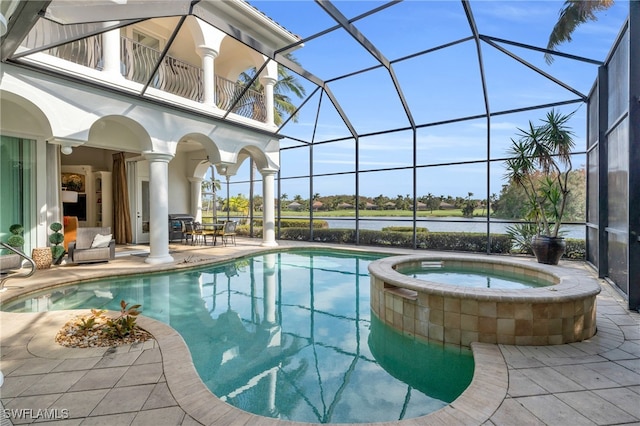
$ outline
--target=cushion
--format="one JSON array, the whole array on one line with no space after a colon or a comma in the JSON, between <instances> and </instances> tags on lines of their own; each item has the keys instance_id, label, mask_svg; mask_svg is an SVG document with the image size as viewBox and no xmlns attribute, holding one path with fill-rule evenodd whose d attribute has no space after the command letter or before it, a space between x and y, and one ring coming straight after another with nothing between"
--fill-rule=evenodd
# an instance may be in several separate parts
<instances>
[{"instance_id":1,"label":"cushion","mask_svg":"<svg viewBox=\"0 0 640 426\"><path fill-rule=\"evenodd\" d=\"M112 238L112 234L108 234L104 235L100 234L96 234L91 245L91 248L103 248L108 247L110 242Z\"/></svg>"}]
</instances>

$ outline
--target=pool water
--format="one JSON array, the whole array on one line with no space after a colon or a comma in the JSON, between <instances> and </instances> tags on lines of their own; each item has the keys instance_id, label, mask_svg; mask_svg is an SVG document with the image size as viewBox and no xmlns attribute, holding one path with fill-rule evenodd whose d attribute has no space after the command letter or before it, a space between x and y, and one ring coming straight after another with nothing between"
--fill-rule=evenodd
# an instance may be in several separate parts
<instances>
[{"instance_id":1,"label":"pool water","mask_svg":"<svg viewBox=\"0 0 640 426\"><path fill-rule=\"evenodd\" d=\"M370 281L366 266L380 256L332 251L307 250L263 254L197 270L102 280L52 289L19 301L6 303L1 310L27 312L64 309L97 308L118 310L120 299L132 304L142 304L142 314L169 324L181 334L188 346L200 377L215 395L240 409L264 416L309 423L357 423L391 421L418 417L442 408L459 396L470 383L473 373L473 357L468 349L424 343L397 333L371 315L369 296Z\"/></svg>"},{"instance_id":2,"label":"pool water","mask_svg":"<svg viewBox=\"0 0 640 426\"><path fill-rule=\"evenodd\" d=\"M429 264L424 267L417 265L405 265L397 267L397 271L407 276L423 280L441 284L454 285L477 288L510 289L519 289L541 287L552 285L548 281L528 276L506 272L498 272L479 267L468 266L452 267L446 266L440 267Z\"/></svg>"}]
</instances>

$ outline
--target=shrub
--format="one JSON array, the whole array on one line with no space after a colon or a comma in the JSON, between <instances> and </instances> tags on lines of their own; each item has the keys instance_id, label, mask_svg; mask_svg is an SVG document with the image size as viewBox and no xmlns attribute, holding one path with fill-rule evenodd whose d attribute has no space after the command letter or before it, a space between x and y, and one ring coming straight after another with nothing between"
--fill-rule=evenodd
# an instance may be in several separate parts
<instances>
[{"instance_id":1,"label":"shrub","mask_svg":"<svg viewBox=\"0 0 640 426\"><path fill-rule=\"evenodd\" d=\"M105 319L104 310L91 309L91 314L88 316L78 318L78 322L76 324L78 328L82 334L86 334L96 328L100 327L101 321Z\"/></svg>"},{"instance_id":2,"label":"shrub","mask_svg":"<svg viewBox=\"0 0 640 426\"><path fill-rule=\"evenodd\" d=\"M584 239L565 238L566 245L566 249L563 258L567 259L576 260L586 260L586 243Z\"/></svg>"},{"instance_id":3,"label":"shrub","mask_svg":"<svg viewBox=\"0 0 640 426\"><path fill-rule=\"evenodd\" d=\"M115 318L109 318L106 323L105 332L110 335L117 337L122 338L130 334L136 327L136 316L140 314L138 310L141 306L139 303L130 307L128 305L123 299L120 303L121 308L120 315Z\"/></svg>"},{"instance_id":4,"label":"shrub","mask_svg":"<svg viewBox=\"0 0 640 426\"><path fill-rule=\"evenodd\" d=\"M418 232L416 236L417 249L486 253L486 233L446 232ZM360 230L360 237L359 244L364 245L413 248L413 235L409 232L365 230ZM337 228L327 229L322 228L313 230L313 242L319 242L339 244L356 244L356 232L352 229L341 229ZM500 254L523 253L518 249L514 251L511 236L503 234L490 234L490 253ZM564 259L584 260L586 255L585 241L581 239L572 239L566 238L567 247L564 255ZM305 227L292 227L280 229L280 240L309 241L310 237L309 229ZM254 237L262 238L262 228L254 228ZM248 226L243 229L238 228L244 235L248 235Z\"/></svg>"},{"instance_id":5,"label":"shrub","mask_svg":"<svg viewBox=\"0 0 640 426\"><path fill-rule=\"evenodd\" d=\"M382 231L407 232L413 232L413 227L409 226L391 226L389 227L384 227L383 226ZM429 230L425 227L416 227L416 232L429 232Z\"/></svg>"},{"instance_id":6,"label":"shrub","mask_svg":"<svg viewBox=\"0 0 640 426\"><path fill-rule=\"evenodd\" d=\"M19 224L14 224L10 226L9 230L11 234L19 235L23 235L24 231L24 229L23 225Z\"/></svg>"},{"instance_id":7,"label":"shrub","mask_svg":"<svg viewBox=\"0 0 640 426\"><path fill-rule=\"evenodd\" d=\"M54 232L49 235L49 242L54 245L51 248L53 261L57 263L62 257L65 253L64 247L60 245L64 242L64 235L59 231L62 229L62 225L58 222L53 222L49 228Z\"/></svg>"},{"instance_id":8,"label":"shrub","mask_svg":"<svg viewBox=\"0 0 640 426\"><path fill-rule=\"evenodd\" d=\"M418 236L417 248L422 249L486 253L487 249L486 233L444 232L439 232L426 234L424 238ZM505 254L511 252L511 240L507 235L497 234L490 234L490 253Z\"/></svg>"},{"instance_id":9,"label":"shrub","mask_svg":"<svg viewBox=\"0 0 640 426\"><path fill-rule=\"evenodd\" d=\"M421 249L474 252L486 252L486 233L431 233L421 232L416 234L417 248ZM406 232L383 231L369 230L360 230L360 238L359 243L365 245L413 248L413 234ZM319 229L313 231L313 242L341 243L356 244L356 231L349 229ZM511 249L511 240L507 235L491 234L491 253L509 253ZM302 241L309 241L310 235L309 228L289 228L281 230L280 239Z\"/></svg>"},{"instance_id":10,"label":"shrub","mask_svg":"<svg viewBox=\"0 0 640 426\"><path fill-rule=\"evenodd\" d=\"M7 239L6 243L11 246L15 248L22 249L25 242L23 237L24 229L23 225L19 224L14 224L9 227L10 235Z\"/></svg>"},{"instance_id":11,"label":"shrub","mask_svg":"<svg viewBox=\"0 0 640 426\"><path fill-rule=\"evenodd\" d=\"M297 228L302 227L309 227L309 219L281 219L280 222L280 228L288 228L293 227ZM315 219L313 221L313 228L316 229L325 228L325 229L329 227L328 223L325 220ZM258 220L260 222L254 221L255 226L262 226L262 220Z\"/></svg>"}]
</instances>

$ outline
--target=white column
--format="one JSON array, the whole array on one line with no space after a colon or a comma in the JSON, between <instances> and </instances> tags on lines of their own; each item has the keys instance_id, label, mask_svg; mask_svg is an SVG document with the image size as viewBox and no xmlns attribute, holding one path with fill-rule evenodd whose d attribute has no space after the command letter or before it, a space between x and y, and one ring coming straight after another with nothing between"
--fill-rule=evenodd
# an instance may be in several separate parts
<instances>
[{"instance_id":1,"label":"white column","mask_svg":"<svg viewBox=\"0 0 640 426\"><path fill-rule=\"evenodd\" d=\"M274 177L277 171L275 170L265 169L260 171L263 177L263 239L262 246L272 247L278 245L275 239L275 213L274 190Z\"/></svg>"},{"instance_id":2,"label":"white column","mask_svg":"<svg viewBox=\"0 0 640 426\"><path fill-rule=\"evenodd\" d=\"M271 77L261 77L261 82L263 85L265 93L266 117L266 124L275 125L274 120L274 86L277 80Z\"/></svg>"},{"instance_id":3,"label":"white column","mask_svg":"<svg viewBox=\"0 0 640 426\"><path fill-rule=\"evenodd\" d=\"M191 183L191 213L194 217L196 222L202 222L202 184L203 178L192 177L188 179Z\"/></svg>"},{"instance_id":4,"label":"white column","mask_svg":"<svg viewBox=\"0 0 640 426\"><path fill-rule=\"evenodd\" d=\"M168 163L173 158L172 154L151 152L147 151L142 154L149 163L150 177L149 181L150 195L150 253L145 262L153 264L168 263L173 262L173 257L169 255L168 228Z\"/></svg>"},{"instance_id":5,"label":"white column","mask_svg":"<svg viewBox=\"0 0 640 426\"><path fill-rule=\"evenodd\" d=\"M121 77L120 56L120 30L118 29L106 32L102 34L103 50L103 67L102 71L113 75L114 76Z\"/></svg>"},{"instance_id":6,"label":"white column","mask_svg":"<svg viewBox=\"0 0 640 426\"><path fill-rule=\"evenodd\" d=\"M216 106L215 93L215 70L214 61L218 54L218 51L210 47L204 46L198 46L197 51L202 58L203 78L203 104L214 107Z\"/></svg>"},{"instance_id":7,"label":"white column","mask_svg":"<svg viewBox=\"0 0 640 426\"><path fill-rule=\"evenodd\" d=\"M265 264L264 262L263 277L264 299L263 303L264 315L264 322L269 325L276 325L276 312L277 308L276 303L276 279L275 274L276 254L274 253L264 254Z\"/></svg>"}]
</instances>

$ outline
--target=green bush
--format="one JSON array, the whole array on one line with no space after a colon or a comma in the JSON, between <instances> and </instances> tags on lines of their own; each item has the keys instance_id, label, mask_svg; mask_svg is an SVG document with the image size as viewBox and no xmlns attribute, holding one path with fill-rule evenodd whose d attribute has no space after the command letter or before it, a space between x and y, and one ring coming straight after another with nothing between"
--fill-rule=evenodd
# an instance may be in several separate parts
<instances>
[{"instance_id":1,"label":"green bush","mask_svg":"<svg viewBox=\"0 0 640 426\"><path fill-rule=\"evenodd\" d=\"M339 229L314 229L313 235L314 235L313 241L319 242L342 243L355 243L355 230ZM282 239L300 241L309 241L310 237L310 230L306 227L288 228L282 228L280 231L280 238Z\"/></svg>"},{"instance_id":2,"label":"green bush","mask_svg":"<svg viewBox=\"0 0 640 426\"><path fill-rule=\"evenodd\" d=\"M398 232L413 232L413 227L409 226L391 226L389 227L384 227L383 226L382 231ZM425 232L429 232L429 230L425 227L416 227L416 232L418 233Z\"/></svg>"},{"instance_id":3,"label":"green bush","mask_svg":"<svg viewBox=\"0 0 640 426\"><path fill-rule=\"evenodd\" d=\"M52 258L53 262L57 264L61 261L62 256L66 253L64 247L61 245L64 241L64 235L60 231L62 228L62 224L58 222L54 222L49 227L53 232L48 238L50 243L54 245L51 248L52 254Z\"/></svg>"},{"instance_id":4,"label":"green bush","mask_svg":"<svg viewBox=\"0 0 640 426\"><path fill-rule=\"evenodd\" d=\"M473 252L486 252L486 233L431 233L421 232L416 234L417 248L422 249ZM360 239L359 244L364 245L413 248L413 234L406 232L360 230ZM341 243L356 244L356 230L344 229L319 229L313 231L313 242ZM511 248L511 240L507 235L491 234L491 253L509 253ZM281 230L280 238L286 240L309 241L310 235L309 228L287 228Z\"/></svg>"},{"instance_id":5,"label":"green bush","mask_svg":"<svg viewBox=\"0 0 640 426\"><path fill-rule=\"evenodd\" d=\"M584 239L565 238L566 245L566 249L563 258L567 259L576 260L586 260L586 243Z\"/></svg>"},{"instance_id":6,"label":"green bush","mask_svg":"<svg viewBox=\"0 0 640 426\"><path fill-rule=\"evenodd\" d=\"M282 219L279 224L281 229L284 228L296 228L309 227L309 219ZM316 229L324 228L325 229L329 227L328 223L324 220L314 219L313 224L313 228ZM255 226L262 226L262 220L254 221Z\"/></svg>"},{"instance_id":7,"label":"green bush","mask_svg":"<svg viewBox=\"0 0 640 426\"><path fill-rule=\"evenodd\" d=\"M22 248L24 244L25 240L24 239L21 235L12 235L7 238L7 244L15 248Z\"/></svg>"},{"instance_id":8,"label":"green bush","mask_svg":"<svg viewBox=\"0 0 640 426\"><path fill-rule=\"evenodd\" d=\"M24 229L23 225L19 224L14 224L10 226L9 230L11 234L19 235L23 235L24 231Z\"/></svg>"},{"instance_id":9,"label":"green bush","mask_svg":"<svg viewBox=\"0 0 640 426\"><path fill-rule=\"evenodd\" d=\"M12 224L9 228L11 235L7 238L6 243L11 246L15 248L21 249L24 245L25 241L23 237L24 227L20 224Z\"/></svg>"},{"instance_id":10,"label":"green bush","mask_svg":"<svg viewBox=\"0 0 640 426\"><path fill-rule=\"evenodd\" d=\"M418 249L486 253L486 233L445 232L417 232L416 237L416 244ZM360 230L360 237L359 244L364 245L413 248L413 235L409 232L365 230ZM329 229L322 228L313 230L313 242L319 242L339 244L356 244L356 231L351 229ZM507 254L514 253L511 239L508 235L500 234L490 234L491 242L490 252L497 254ZM584 260L586 252L585 240L579 239L566 239L567 247L564 255L564 259ZM283 240L310 241L310 233L308 227L281 228L279 238ZM236 229L239 235L248 235L249 228L245 225ZM262 238L262 228L255 227L253 237Z\"/></svg>"},{"instance_id":11,"label":"green bush","mask_svg":"<svg viewBox=\"0 0 640 426\"><path fill-rule=\"evenodd\" d=\"M428 233L424 238L418 234L417 247L421 249L440 250L467 252L474 252L487 253L487 248L486 233L444 232L439 232L437 233ZM497 234L490 234L490 253L506 254L511 252L511 240L507 235Z\"/></svg>"}]
</instances>

